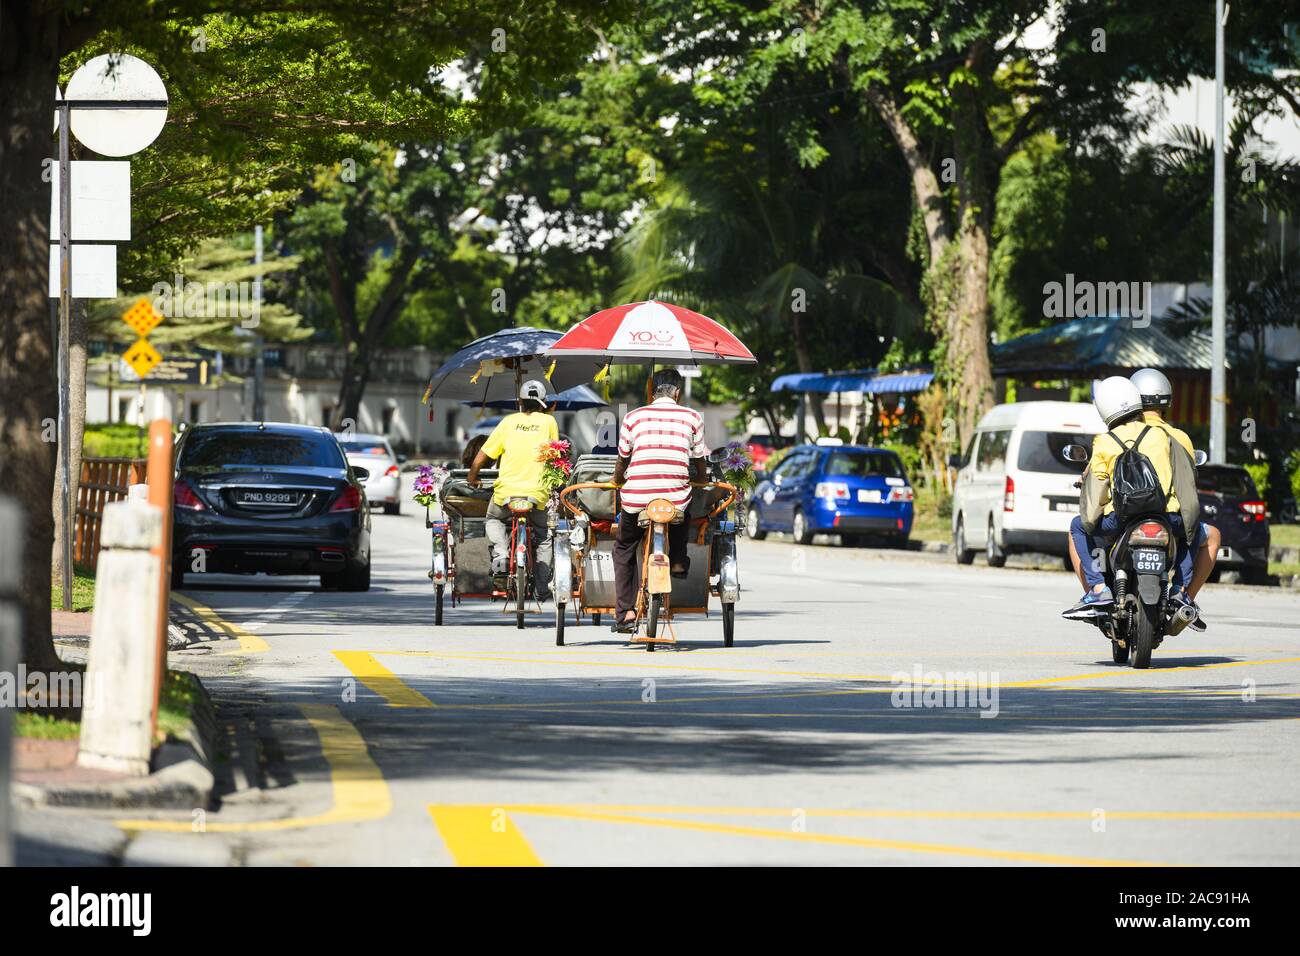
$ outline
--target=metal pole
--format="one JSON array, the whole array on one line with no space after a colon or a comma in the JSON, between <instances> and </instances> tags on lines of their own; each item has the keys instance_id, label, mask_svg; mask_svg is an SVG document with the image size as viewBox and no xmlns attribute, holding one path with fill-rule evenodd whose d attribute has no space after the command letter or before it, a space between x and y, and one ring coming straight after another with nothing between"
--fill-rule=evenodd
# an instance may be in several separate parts
<instances>
[{"instance_id":1,"label":"metal pole","mask_svg":"<svg viewBox=\"0 0 1300 956\"><path fill-rule=\"evenodd\" d=\"M1226 295L1225 166L1224 79L1225 18L1224 0L1216 0L1215 51L1215 102L1213 224L1211 402L1210 413L1210 461L1226 462Z\"/></svg>"},{"instance_id":2,"label":"metal pole","mask_svg":"<svg viewBox=\"0 0 1300 956\"><path fill-rule=\"evenodd\" d=\"M23 689L18 680L19 642L22 629L21 582L23 535L23 513L12 499L0 495L0 534L7 546L0 550L0 674L9 674L21 695ZM0 705L0 869L14 865L10 802L12 715L12 707Z\"/></svg>"},{"instance_id":3,"label":"metal pole","mask_svg":"<svg viewBox=\"0 0 1300 956\"><path fill-rule=\"evenodd\" d=\"M71 289L70 108L65 101L59 108L60 228L60 286L58 364L59 390L59 429L58 444L60 463L60 495L63 517L60 545L62 556L62 606L65 611L71 611L73 582L71 529L72 515L70 469L70 323Z\"/></svg>"},{"instance_id":4,"label":"metal pole","mask_svg":"<svg viewBox=\"0 0 1300 956\"><path fill-rule=\"evenodd\" d=\"M265 375L263 341L260 331L255 333L254 386L254 421L264 421L266 417L265 398ZM263 227L258 224L255 228L255 238L254 261L259 268L254 278L254 300L256 313L260 318L262 291L262 282L260 268L263 261Z\"/></svg>"},{"instance_id":5,"label":"metal pole","mask_svg":"<svg viewBox=\"0 0 1300 956\"><path fill-rule=\"evenodd\" d=\"M156 731L159 698L163 677L166 667L168 621L169 617L173 497L173 439L171 421L158 419L150 424L146 480L148 487L148 503L159 509L162 515L162 532L158 546L150 551L158 560L159 586L159 603L157 615L157 629L154 637L157 666L152 704L153 725Z\"/></svg>"}]
</instances>

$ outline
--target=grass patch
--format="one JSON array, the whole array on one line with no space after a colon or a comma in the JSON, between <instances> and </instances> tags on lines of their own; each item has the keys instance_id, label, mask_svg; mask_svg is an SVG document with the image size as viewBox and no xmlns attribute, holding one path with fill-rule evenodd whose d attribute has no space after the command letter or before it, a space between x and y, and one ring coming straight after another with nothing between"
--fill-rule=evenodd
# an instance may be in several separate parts
<instances>
[{"instance_id":1,"label":"grass patch","mask_svg":"<svg viewBox=\"0 0 1300 956\"><path fill-rule=\"evenodd\" d=\"M1300 547L1300 524L1270 524L1270 541L1272 547Z\"/></svg>"},{"instance_id":2,"label":"grass patch","mask_svg":"<svg viewBox=\"0 0 1300 956\"><path fill-rule=\"evenodd\" d=\"M76 739L80 732L80 720L63 717L58 717L43 713L27 710L17 710L15 713L14 736L48 740L63 740Z\"/></svg>"},{"instance_id":3,"label":"grass patch","mask_svg":"<svg viewBox=\"0 0 1300 956\"><path fill-rule=\"evenodd\" d=\"M71 605L74 611L88 611L93 609L95 584L94 573L81 570L74 571ZM51 607L55 610L61 610L63 606L63 598L61 580L57 580L52 583L51 594Z\"/></svg>"},{"instance_id":4,"label":"grass patch","mask_svg":"<svg viewBox=\"0 0 1300 956\"><path fill-rule=\"evenodd\" d=\"M160 693L158 721L158 733L161 738L178 735L189 721L192 707L200 692L197 677L187 672L168 670L165 675Z\"/></svg>"},{"instance_id":5,"label":"grass patch","mask_svg":"<svg viewBox=\"0 0 1300 956\"><path fill-rule=\"evenodd\" d=\"M925 489L917 489L914 504L914 514L910 538L920 541L949 541L952 536L950 514L941 514L940 509L940 495Z\"/></svg>"},{"instance_id":6,"label":"grass patch","mask_svg":"<svg viewBox=\"0 0 1300 956\"><path fill-rule=\"evenodd\" d=\"M165 673L160 695L156 743L179 735L189 721L192 707L200 692L198 680L193 674L170 670ZM18 709L15 713L15 736L39 739L60 740L76 739L80 733L80 717L58 716L32 710Z\"/></svg>"}]
</instances>

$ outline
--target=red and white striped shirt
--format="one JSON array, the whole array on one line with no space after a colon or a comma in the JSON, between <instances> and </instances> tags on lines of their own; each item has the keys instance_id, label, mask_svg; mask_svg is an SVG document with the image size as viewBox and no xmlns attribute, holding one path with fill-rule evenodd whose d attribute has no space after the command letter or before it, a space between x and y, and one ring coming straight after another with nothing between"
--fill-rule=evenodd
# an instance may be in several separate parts
<instances>
[{"instance_id":1,"label":"red and white striped shirt","mask_svg":"<svg viewBox=\"0 0 1300 956\"><path fill-rule=\"evenodd\" d=\"M666 498L679 508L685 509L691 498L689 460L707 456L709 450L704 443L704 423L698 411L677 404L671 398L662 397L625 415L621 424L618 447L618 456L629 459L621 495L622 508L635 514L656 498Z\"/></svg>"}]
</instances>

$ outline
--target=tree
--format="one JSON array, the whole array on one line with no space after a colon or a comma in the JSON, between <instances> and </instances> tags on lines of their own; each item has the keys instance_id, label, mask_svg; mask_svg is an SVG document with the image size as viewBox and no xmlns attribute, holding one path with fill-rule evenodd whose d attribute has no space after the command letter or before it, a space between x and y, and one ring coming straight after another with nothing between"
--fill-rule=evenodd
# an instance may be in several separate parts
<instances>
[{"instance_id":1,"label":"tree","mask_svg":"<svg viewBox=\"0 0 1300 956\"><path fill-rule=\"evenodd\" d=\"M230 171L257 157L304 176L313 164L339 161L358 140L385 135L436 137L524 108L538 85L566 72L589 43L588 25L621 14L623 3L541 0L523 7L510 0L467 0L415 5L367 0L321 0L309 16L286 0L89 0L72 5L56 0L0 0L0 147L0 203L14 225L0 236L0 486L16 495L27 517L23 573L25 631L22 657L33 668L56 667L45 595L49 591L54 450L41 434L57 414L48 308L48 184L42 181L43 159L54 155L51 127L54 86L64 59L105 47L139 53L159 68L173 96L173 123L195 139L210 137L213 156ZM204 32L226 26L236 34L229 56L218 62L230 79L244 79L242 90L219 103L203 102L204 76L216 66L195 45ZM481 80L472 100L442 81L441 69L466 57ZM224 222L217 235L233 232Z\"/></svg>"}]
</instances>

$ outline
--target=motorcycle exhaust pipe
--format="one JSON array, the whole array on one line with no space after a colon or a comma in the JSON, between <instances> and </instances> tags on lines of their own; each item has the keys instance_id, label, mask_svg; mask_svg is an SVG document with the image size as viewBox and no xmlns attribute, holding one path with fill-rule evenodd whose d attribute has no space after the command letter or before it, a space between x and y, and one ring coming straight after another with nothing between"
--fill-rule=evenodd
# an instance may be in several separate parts
<instances>
[{"instance_id":1,"label":"motorcycle exhaust pipe","mask_svg":"<svg viewBox=\"0 0 1300 956\"><path fill-rule=\"evenodd\" d=\"M1185 605L1179 607L1173 616L1166 631L1166 636L1175 636L1188 626L1196 617L1195 611L1191 608Z\"/></svg>"}]
</instances>

